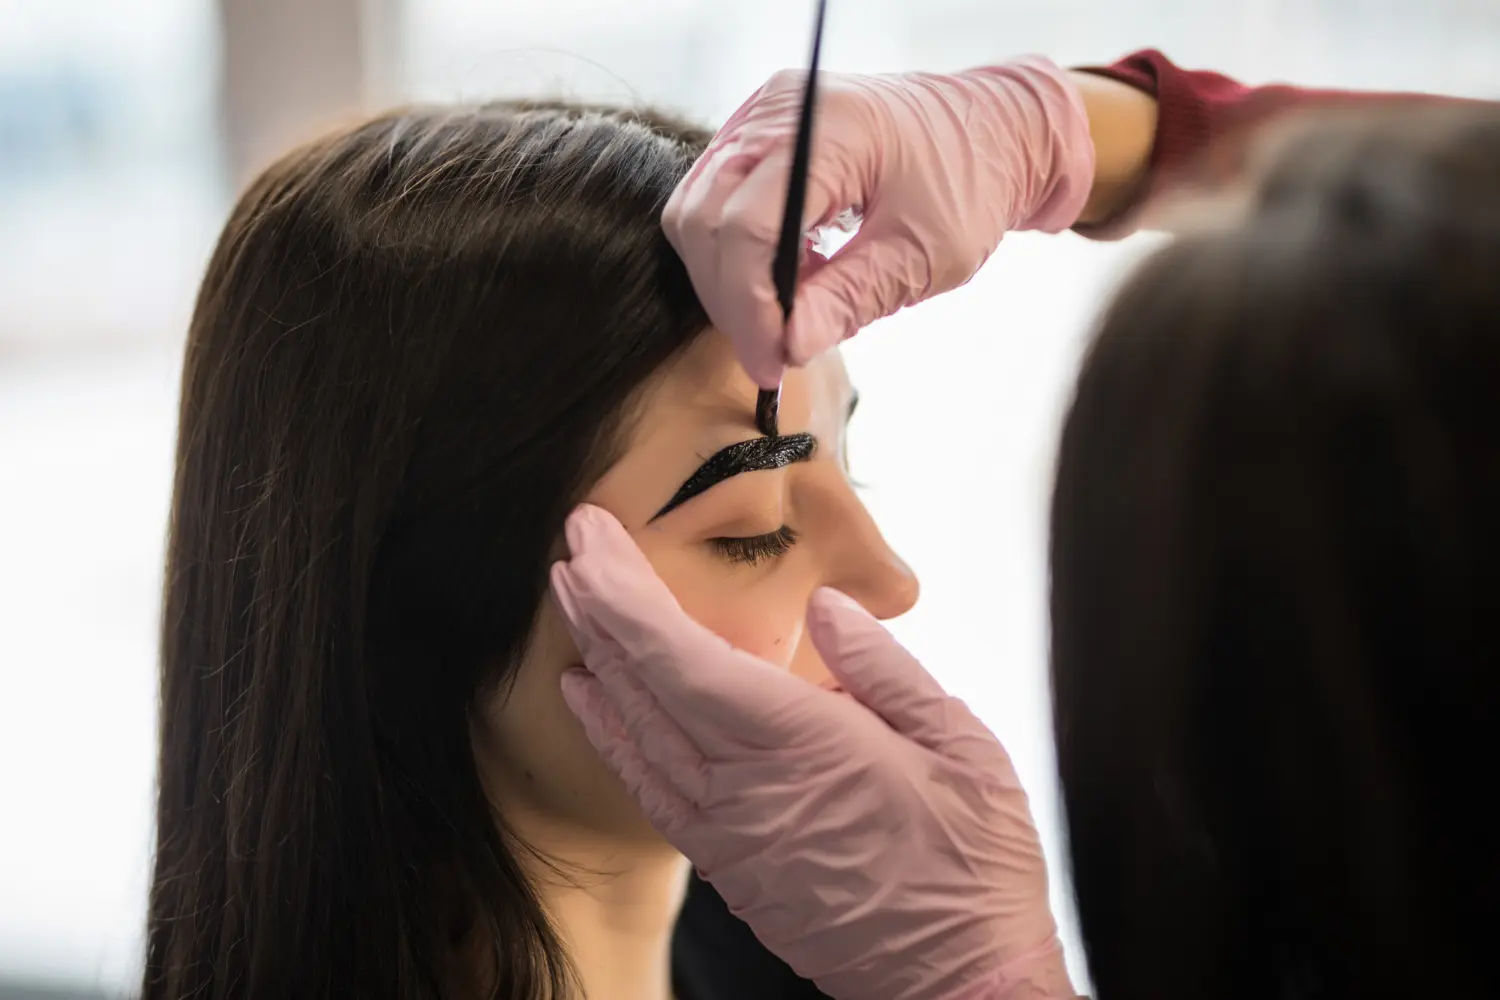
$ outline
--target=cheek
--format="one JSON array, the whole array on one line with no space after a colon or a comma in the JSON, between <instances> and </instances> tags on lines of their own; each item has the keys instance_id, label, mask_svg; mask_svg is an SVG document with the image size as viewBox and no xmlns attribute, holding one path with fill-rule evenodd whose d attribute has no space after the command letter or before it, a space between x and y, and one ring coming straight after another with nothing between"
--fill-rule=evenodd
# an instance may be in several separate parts
<instances>
[{"instance_id":1,"label":"cheek","mask_svg":"<svg viewBox=\"0 0 1500 1000\"><path fill-rule=\"evenodd\" d=\"M795 560L787 560L771 571L721 566L702 554L665 549L653 553L648 541L642 546L656 571L690 617L737 647L784 668L794 668L800 658L799 647L811 645L803 642L807 600L815 584L815 575L795 565Z\"/></svg>"}]
</instances>

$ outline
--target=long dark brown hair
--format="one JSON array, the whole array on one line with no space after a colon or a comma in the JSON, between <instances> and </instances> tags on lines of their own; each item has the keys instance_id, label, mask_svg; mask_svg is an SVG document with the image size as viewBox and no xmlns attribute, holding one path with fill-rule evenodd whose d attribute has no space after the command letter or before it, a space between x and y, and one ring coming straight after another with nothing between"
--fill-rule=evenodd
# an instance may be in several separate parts
<instances>
[{"instance_id":1,"label":"long dark brown hair","mask_svg":"<svg viewBox=\"0 0 1500 1000\"><path fill-rule=\"evenodd\" d=\"M1493 938L1500 923L1500 859L1488 799L1500 750L1500 115L1494 108L1321 122L1280 144L1240 226L1178 241L1148 262L1112 305L1084 365L1062 441L1052 516L1053 706L1074 884L1090 970L1100 1000L1271 1000L1358 996L1500 996Z\"/></svg>"},{"instance_id":2,"label":"long dark brown hair","mask_svg":"<svg viewBox=\"0 0 1500 1000\"><path fill-rule=\"evenodd\" d=\"M393 112L303 147L269 168L238 201L203 281L186 351L163 624L159 795L144 999L437 998L480 982L479 991L515 1000L563 996L569 974L557 940L481 788L468 734L475 697L504 683L522 653L544 590L549 553L567 513L614 455L638 389L707 325L682 266L659 232L659 209L710 136L657 114L553 105L493 104ZM475 940L489 962L454 973L454 950Z\"/></svg>"}]
</instances>

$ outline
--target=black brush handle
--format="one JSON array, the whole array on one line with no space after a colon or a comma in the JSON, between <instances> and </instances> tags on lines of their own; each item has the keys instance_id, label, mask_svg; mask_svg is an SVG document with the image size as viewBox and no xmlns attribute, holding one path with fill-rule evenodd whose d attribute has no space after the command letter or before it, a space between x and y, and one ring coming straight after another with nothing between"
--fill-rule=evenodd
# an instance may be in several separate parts
<instances>
[{"instance_id":1,"label":"black brush handle","mask_svg":"<svg viewBox=\"0 0 1500 1000\"><path fill-rule=\"evenodd\" d=\"M826 4L826 0L818 0L815 18L815 30L808 78L804 92L793 156L783 219L778 245L772 268L772 278L784 318L789 317L793 306L804 237L802 218L805 207L817 86L817 79Z\"/></svg>"},{"instance_id":2,"label":"black brush handle","mask_svg":"<svg viewBox=\"0 0 1500 1000\"><path fill-rule=\"evenodd\" d=\"M804 236L802 223L810 165L811 143L826 0L818 0L815 17L815 29L807 81L805 86L792 162L782 225L772 267L772 279L784 319L789 318L794 302ZM761 390L757 395L756 424L762 434L773 437L779 434L780 387L774 390Z\"/></svg>"}]
</instances>

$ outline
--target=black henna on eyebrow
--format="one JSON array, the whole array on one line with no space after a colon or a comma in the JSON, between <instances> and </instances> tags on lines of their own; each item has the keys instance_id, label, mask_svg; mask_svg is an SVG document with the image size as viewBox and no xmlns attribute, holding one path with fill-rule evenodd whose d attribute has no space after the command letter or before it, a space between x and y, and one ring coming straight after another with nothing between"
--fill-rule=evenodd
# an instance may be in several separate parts
<instances>
[{"instance_id":1,"label":"black henna on eyebrow","mask_svg":"<svg viewBox=\"0 0 1500 1000\"><path fill-rule=\"evenodd\" d=\"M816 450L816 438L808 432L784 436L755 438L727 446L709 458L682 485L668 502L651 520L656 520L726 479L747 472L777 469L810 459Z\"/></svg>"}]
</instances>

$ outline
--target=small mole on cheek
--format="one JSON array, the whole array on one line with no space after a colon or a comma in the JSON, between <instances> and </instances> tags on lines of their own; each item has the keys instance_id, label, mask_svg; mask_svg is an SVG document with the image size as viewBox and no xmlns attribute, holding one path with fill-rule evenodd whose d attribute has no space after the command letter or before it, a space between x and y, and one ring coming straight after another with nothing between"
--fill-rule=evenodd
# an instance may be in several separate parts
<instances>
[{"instance_id":1,"label":"small mole on cheek","mask_svg":"<svg viewBox=\"0 0 1500 1000\"><path fill-rule=\"evenodd\" d=\"M535 777L533 773L528 769L523 769L523 773L525 778L528 782L535 782Z\"/></svg>"},{"instance_id":2,"label":"small mole on cheek","mask_svg":"<svg viewBox=\"0 0 1500 1000\"><path fill-rule=\"evenodd\" d=\"M777 637L774 644L778 646L782 644L784 640L784 637Z\"/></svg>"}]
</instances>

